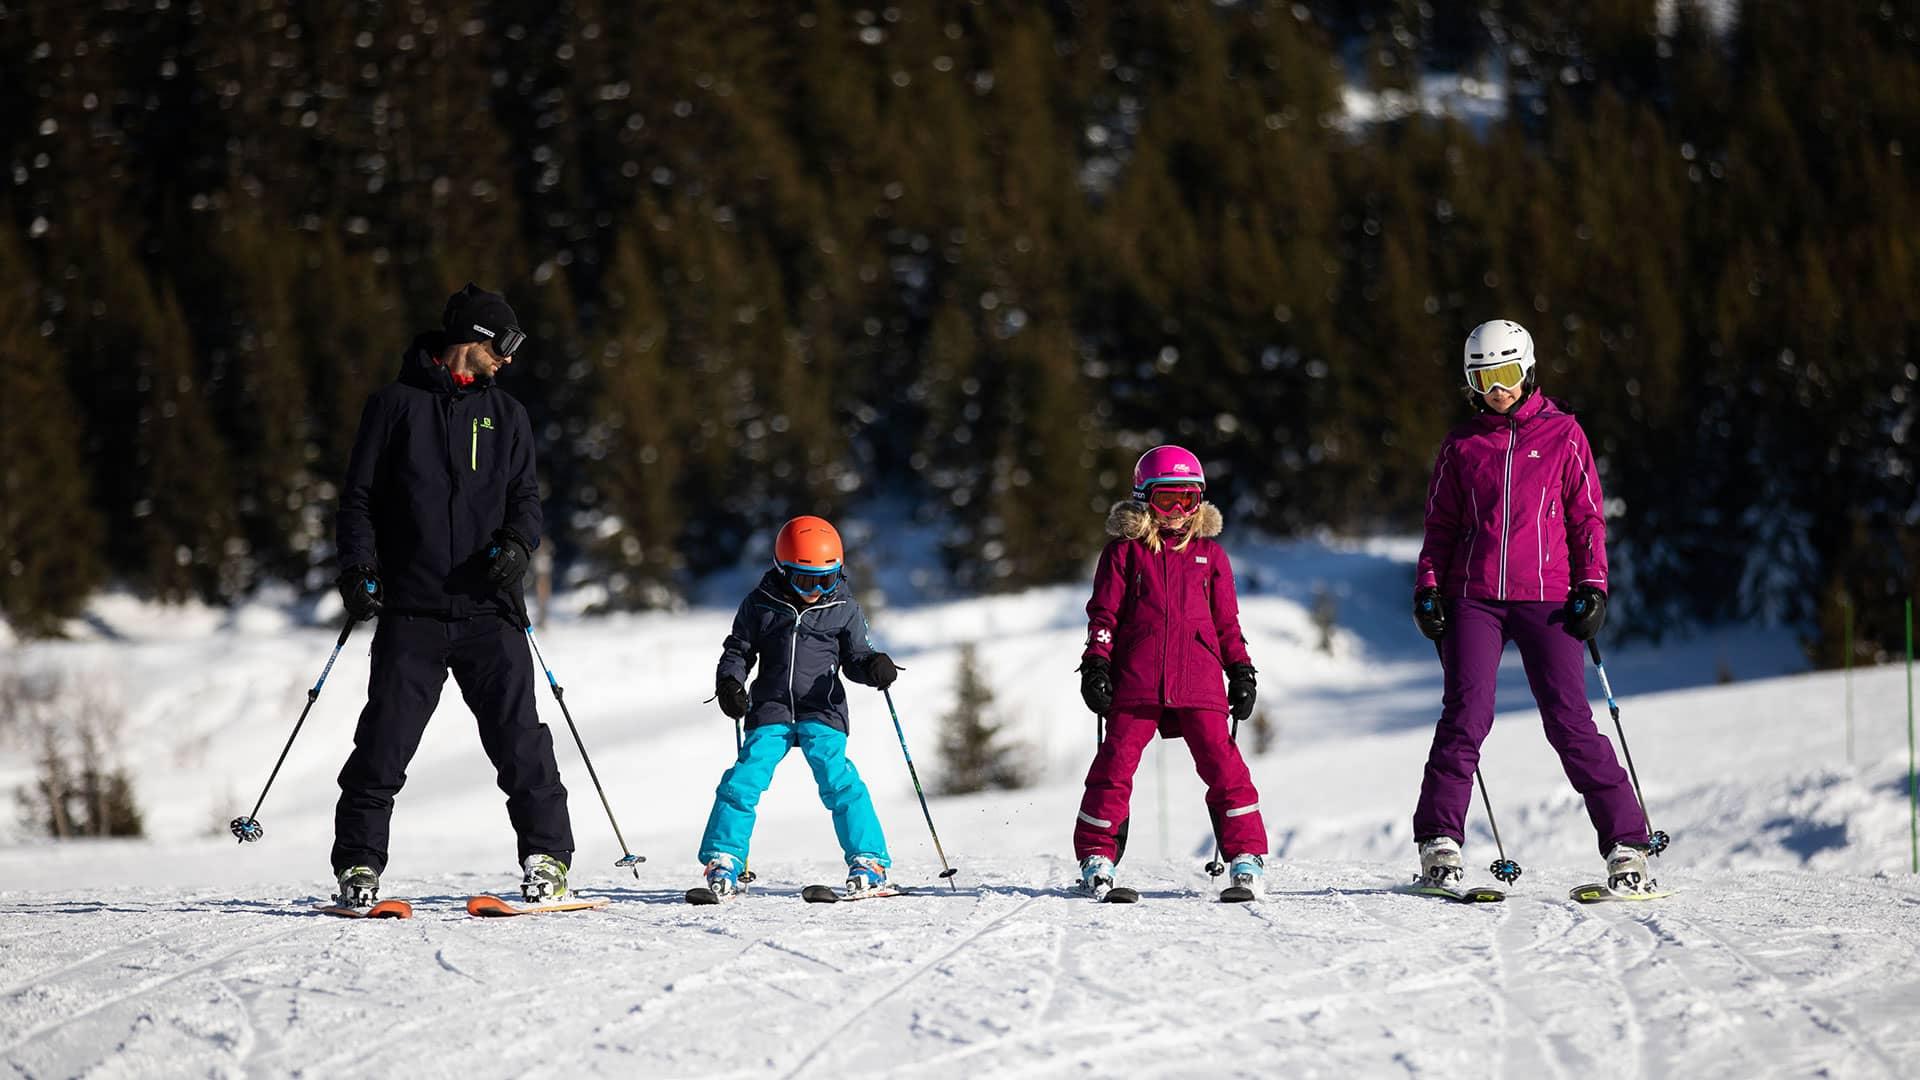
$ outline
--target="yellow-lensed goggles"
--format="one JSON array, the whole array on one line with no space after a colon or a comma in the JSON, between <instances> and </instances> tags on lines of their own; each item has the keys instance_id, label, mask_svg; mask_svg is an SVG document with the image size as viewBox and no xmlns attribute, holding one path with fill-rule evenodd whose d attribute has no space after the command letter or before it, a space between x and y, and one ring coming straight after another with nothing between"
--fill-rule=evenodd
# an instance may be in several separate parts
<instances>
[{"instance_id":1,"label":"yellow-lensed goggles","mask_svg":"<svg viewBox=\"0 0 1920 1080\"><path fill-rule=\"evenodd\" d=\"M1518 391L1525 379L1525 367L1517 361L1487 367L1471 369L1466 372L1469 387L1482 395L1497 387Z\"/></svg>"}]
</instances>

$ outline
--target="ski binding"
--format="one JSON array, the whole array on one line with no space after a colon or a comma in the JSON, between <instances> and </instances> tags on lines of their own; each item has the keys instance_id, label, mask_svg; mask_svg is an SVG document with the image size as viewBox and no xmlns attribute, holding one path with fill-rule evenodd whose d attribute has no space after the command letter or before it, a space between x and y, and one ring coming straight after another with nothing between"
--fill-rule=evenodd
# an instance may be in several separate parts
<instances>
[{"instance_id":1,"label":"ski binding","mask_svg":"<svg viewBox=\"0 0 1920 1080\"><path fill-rule=\"evenodd\" d=\"M408 919L412 917L412 908L407 901L395 899L381 900L365 910L336 903L320 906L314 909L323 914L342 918L395 919Z\"/></svg>"}]
</instances>

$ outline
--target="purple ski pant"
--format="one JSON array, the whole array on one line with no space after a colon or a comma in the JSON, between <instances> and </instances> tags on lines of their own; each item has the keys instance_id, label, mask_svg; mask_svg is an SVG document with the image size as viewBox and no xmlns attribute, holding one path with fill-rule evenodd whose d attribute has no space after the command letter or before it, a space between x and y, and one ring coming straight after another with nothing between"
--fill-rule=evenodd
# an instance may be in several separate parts
<instances>
[{"instance_id":1,"label":"purple ski pant","mask_svg":"<svg viewBox=\"0 0 1920 1080\"><path fill-rule=\"evenodd\" d=\"M1175 725L1193 757L1196 770L1208 787L1207 803L1224 854L1230 858L1243 854L1267 854L1267 841L1256 792L1248 768L1231 736L1227 712L1202 709L1168 709L1129 707L1116 710L1106 721L1105 736L1090 767L1073 837L1077 860L1096 854L1118 861L1121 832L1128 818L1133 778L1143 752L1165 720Z\"/></svg>"},{"instance_id":2,"label":"purple ski pant","mask_svg":"<svg viewBox=\"0 0 1920 1080\"><path fill-rule=\"evenodd\" d=\"M1448 632L1440 641L1444 675L1443 709L1429 755L1413 823L1416 840L1445 835L1461 841L1482 744L1493 722L1498 665L1507 640L1516 643L1551 746L1558 754L1569 781L1584 798L1604 855L1616 842L1648 843L1647 822L1609 740L1598 730L1586 694L1584 644L1567 633L1561 624L1562 605L1549 602L1497 602L1457 598L1449 600Z\"/></svg>"}]
</instances>

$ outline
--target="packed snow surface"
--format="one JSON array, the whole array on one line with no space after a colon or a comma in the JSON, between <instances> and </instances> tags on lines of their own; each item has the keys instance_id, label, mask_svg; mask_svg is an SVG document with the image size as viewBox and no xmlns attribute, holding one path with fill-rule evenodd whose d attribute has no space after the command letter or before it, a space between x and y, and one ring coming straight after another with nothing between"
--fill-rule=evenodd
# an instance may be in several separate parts
<instances>
[{"instance_id":1,"label":"packed snow surface","mask_svg":"<svg viewBox=\"0 0 1920 1080\"><path fill-rule=\"evenodd\" d=\"M181 610L103 599L82 641L10 647L10 670L65 671L126 714L119 752L133 774L149 840L51 844L10 823L0 853L0 1062L18 1076L1274 1076L1913 1076L1920 1073L1920 884L1909 871L1904 672L1889 666L1853 675L1854 756L1847 760L1846 675L1807 673L1789 634L1741 628L1613 649L1607 663L1655 823L1675 837L1655 873L1677 895L1655 903L1578 906L1565 893L1602 872L1583 806L1558 771L1511 654L1483 767L1507 852L1526 867L1505 904L1468 907L1390 892L1413 871L1409 819L1438 702L1438 666L1406 616L1409 544L1234 544L1246 624L1274 739L1251 759L1272 841L1267 897L1252 905L1219 905L1201 865L1213 852L1199 786L1181 743L1156 743L1140 769L1123 881L1143 891L1139 906L1097 905L1074 895L1069 835L1094 732L1072 674L1083 633L1081 588L913 604L873 600L876 640L906 667L893 695L924 782L938 788L940 717L950 709L960 645L974 643L1001 717L1041 776L1030 789L930 800L958 888L946 886L881 695L855 686L852 756L872 786L908 896L828 906L803 904L799 886L841 878L832 832L803 764L786 763L762 805L751 895L719 909L682 904L713 786L734 755L731 725L705 700L730 609L586 618L565 607L539 635L632 849L649 857L637 878L612 868L620 852L556 705L541 691L573 798L576 889L615 901L604 911L489 921L464 915L466 895L514 892L513 844L500 796L457 693L447 692L400 798L383 894L413 900L412 921L343 921L313 913L327 892L334 781L365 691L367 630L350 638L262 811L263 841L236 846L224 824L250 807L335 639L332 609ZM1486 884L1495 844L1476 800L1467 845L1470 881ZM11 791L32 779L31 748L1 732L0 785ZM1316 606L1337 626L1323 646Z\"/></svg>"}]
</instances>

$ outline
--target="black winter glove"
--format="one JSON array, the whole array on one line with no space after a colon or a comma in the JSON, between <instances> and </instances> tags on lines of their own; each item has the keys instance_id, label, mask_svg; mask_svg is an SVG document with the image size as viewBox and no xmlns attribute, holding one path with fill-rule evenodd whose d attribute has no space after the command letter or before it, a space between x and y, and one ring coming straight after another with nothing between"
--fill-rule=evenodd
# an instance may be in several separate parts
<instances>
[{"instance_id":1,"label":"black winter glove","mask_svg":"<svg viewBox=\"0 0 1920 1080\"><path fill-rule=\"evenodd\" d=\"M897 680L898 667L885 652L876 652L867 661L867 674L869 682L877 689L885 691Z\"/></svg>"},{"instance_id":2,"label":"black winter glove","mask_svg":"<svg viewBox=\"0 0 1920 1080\"><path fill-rule=\"evenodd\" d=\"M1595 637L1606 621L1607 594L1594 586L1584 584L1574 587L1570 592L1565 610L1566 618L1565 624L1567 632L1580 641L1588 641Z\"/></svg>"},{"instance_id":3,"label":"black winter glove","mask_svg":"<svg viewBox=\"0 0 1920 1080\"><path fill-rule=\"evenodd\" d=\"M1225 669L1228 680L1228 700L1232 717L1237 721L1244 721L1252 714L1257 696L1256 669L1250 664L1231 664Z\"/></svg>"},{"instance_id":4,"label":"black winter glove","mask_svg":"<svg viewBox=\"0 0 1920 1080\"><path fill-rule=\"evenodd\" d=\"M716 696L723 713L735 720L743 718L746 714L749 703L747 691L738 679L722 674L716 681Z\"/></svg>"},{"instance_id":5,"label":"black winter glove","mask_svg":"<svg viewBox=\"0 0 1920 1080\"><path fill-rule=\"evenodd\" d=\"M530 557L530 548L514 530L503 528L494 532L492 542L484 554L487 561L486 576L488 583L496 587L507 588L518 582L525 573Z\"/></svg>"},{"instance_id":6,"label":"black winter glove","mask_svg":"<svg viewBox=\"0 0 1920 1080\"><path fill-rule=\"evenodd\" d=\"M1085 657L1078 670L1082 673L1081 692L1084 704L1097 715L1107 715L1111 710L1113 702L1113 686L1110 676L1110 664L1108 660L1096 657Z\"/></svg>"},{"instance_id":7,"label":"black winter glove","mask_svg":"<svg viewBox=\"0 0 1920 1080\"><path fill-rule=\"evenodd\" d=\"M1445 636L1447 629L1447 615L1445 605L1439 589L1433 586L1427 586L1416 590L1414 597L1413 616L1421 633L1430 640L1438 641Z\"/></svg>"},{"instance_id":8,"label":"black winter glove","mask_svg":"<svg viewBox=\"0 0 1920 1080\"><path fill-rule=\"evenodd\" d=\"M353 566L344 570L335 581L347 612L354 621L362 621L373 617L383 606L384 594L378 574L372 568L364 566Z\"/></svg>"}]
</instances>

